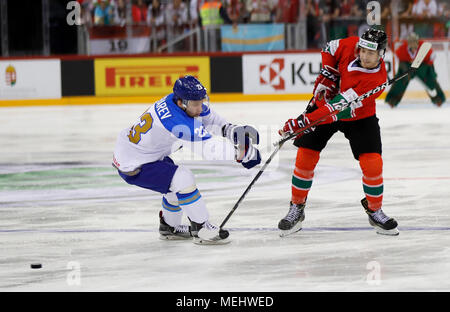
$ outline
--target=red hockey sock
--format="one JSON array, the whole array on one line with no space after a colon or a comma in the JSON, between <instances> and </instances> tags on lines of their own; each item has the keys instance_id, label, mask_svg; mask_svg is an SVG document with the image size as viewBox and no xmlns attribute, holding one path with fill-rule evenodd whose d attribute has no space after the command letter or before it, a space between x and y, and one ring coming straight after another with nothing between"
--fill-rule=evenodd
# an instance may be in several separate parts
<instances>
[{"instance_id":1,"label":"red hockey sock","mask_svg":"<svg viewBox=\"0 0 450 312\"><path fill-rule=\"evenodd\" d=\"M295 204L301 204L305 202L307 196L312 184L314 173L314 169L320 157L320 152L305 148L299 148L297 154L295 166L292 179L292 197L291 201Z\"/></svg>"},{"instance_id":2,"label":"red hockey sock","mask_svg":"<svg viewBox=\"0 0 450 312\"><path fill-rule=\"evenodd\" d=\"M369 209L375 211L381 208L382 204L383 196L383 181L382 168L383 164L381 155L377 153L364 153L359 156L359 160L360 166L362 170L363 176L362 180L364 192L367 200Z\"/></svg>"}]
</instances>

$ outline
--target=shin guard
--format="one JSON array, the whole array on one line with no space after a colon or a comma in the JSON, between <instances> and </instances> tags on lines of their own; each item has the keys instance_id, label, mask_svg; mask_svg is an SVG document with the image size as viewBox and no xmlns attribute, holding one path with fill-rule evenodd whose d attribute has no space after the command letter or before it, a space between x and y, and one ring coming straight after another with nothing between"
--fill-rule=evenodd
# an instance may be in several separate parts
<instances>
[{"instance_id":1,"label":"shin guard","mask_svg":"<svg viewBox=\"0 0 450 312\"><path fill-rule=\"evenodd\" d=\"M178 206L178 201L177 196L173 193L171 192L164 195L163 194L162 203L162 214L166 223L171 226L174 227L180 225L182 221L183 212L179 205Z\"/></svg>"},{"instance_id":2,"label":"shin guard","mask_svg":"<svg viewBox=\"0 0 450 312\"><path fill-rule=\"evenodd\" d=\"M383 195L383 164L381 155L377 153L364 153L359 156L359 161L360 165L363 175L362 181L364 193L366 198L368 202L368 208L373 211L380 209L382 205Z\"/></svg>"},{"instance_id":3,"label":"shin guard","mask_svg":"<svg viewBox=\"0 0 450 312\"><path fill-rule=\"evenodd\" d=\"M202 223L208 220L209 216L205 203L198 189L195 189L194 191L186 193L182 192L178 192L177 194L178 201L181 208L186 214L190 220L198 223Z\"/></svg>"},{"instance_id":4,"label":"shin guard","mask_svg":"<svg viewBox=\"0 0 450 312\"><path fill-rule=\"evenodd\" d=\"M292 178L292 196L291 201L295 204L302 204L305 202L313 181L315 167L320 157L320 152L305 148L299 148L297 152L295 167Z\"/></svg>"}]
</instances>

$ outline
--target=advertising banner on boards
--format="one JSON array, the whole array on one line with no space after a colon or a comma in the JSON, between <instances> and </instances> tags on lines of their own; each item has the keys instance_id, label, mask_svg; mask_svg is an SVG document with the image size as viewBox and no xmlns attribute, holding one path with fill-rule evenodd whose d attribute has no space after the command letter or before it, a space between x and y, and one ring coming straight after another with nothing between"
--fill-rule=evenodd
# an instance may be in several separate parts
<instances>
[{"instance_id":1,"label":"advertising banner on boards","mask_svg":"<svg viewBox=\"0 0 450 312\"><path fill-rule=\"evenodd\" d=\"M101 96L165 95L171 93L175 81L180 77L187 75L191 75L197 77L208 90L210 90L210 70L209 57L155 57L153 58L108 58L96 59L94 64L95 72L95 85L96 95Z\"/></svg>"},{"instance_id":2,"label":"advertising banner on boards","mask_svg":"<svg viewBox=\"0 0 450 312\"><path fill-rule=\"evenodd\" d=\"M14 60L0 61L0 100L40 99L54 99L61 98L61 80L60 59L49 59L47 60Z\"/></svg>"},{"instance_id":3,"label":"advertising banner on boards","mask_svg":"<svg viewBox=\"0 0 450 312\"><path fill-rule=\"evenodd\" d=\"M243 75L243 94L271 94L284 93L289 94L312 93L315 80L321 68L321 54L316 52L314 53L268 54L255 54L243 55L242 63ZM449 75L447 66L434 66L443 89L447 90ZM391 52L387 52L384 58L389 79L393 77L393 57ZM409 83L408 90L413 91L423 91L424 87L418 79L414 79ZM435 64L447 64L447 57L444 51L435 51L436 57ZM394 63L398 66L398 60Z\"/></svg>"}]
</instances>

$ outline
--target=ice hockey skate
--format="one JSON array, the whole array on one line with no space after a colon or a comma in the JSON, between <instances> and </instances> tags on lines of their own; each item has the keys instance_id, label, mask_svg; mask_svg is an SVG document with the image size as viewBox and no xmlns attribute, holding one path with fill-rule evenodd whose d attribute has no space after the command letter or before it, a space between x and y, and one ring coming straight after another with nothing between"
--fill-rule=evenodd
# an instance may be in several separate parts
<instances>
[{"instance_id":1,"label":"ice hockey skate","mask_svg":"<svg viewBox=\"0 0 450 312\"><path fill-rule=\"evenodd\" d=\"M362 206L364 207L365 211L368 215L369 222L374 228L378 234L384 235L395 236L400 234L397 228L397 224L396 220L385 215L381 208L374 212L368 208L368 202L366 198L363 198L361 201Z\"/></svg>"},{"instance_id":2,"label":"ice hockey skate","mask_svg":"<svg viewBox=\"0 0 450 312\"><path fill-rule=\"evenodd\" d=\"M191 221L191 232L194 239L193 242L199 245L220 245L227 244L231 241L228 240L229 232L226 230L220 229L216 226L206 221L203 223L198 223Z\"/></svg>"},{"instance_id":3,"label":"ice hockey skate","mask_svg":"<svg viewBox=\"0 0 450 312\"><path fill-rule=\"evenodd\" d=\"M180 225L173 227L166 223L162 214L161 210L159 214L160 220L160 224L159 228L160 238L162 240L187 240L192 239L191 230L190 231L190 226L186 225Z\"/></svg>"},{"instance_id":4,"label":"ice hockey skate","mask_svg":"<svg viewBox=\"0 0 450 312\"><path fill-rule=\"evenodd\" d=\"M305 204L294 204L290 201L290 208L288 214L284 218L279 221L278 228L281 230L280 237L284 237L293 233L300 231L302 228L302 223L305 218L304 210Z\"/></svg>"}]
</instances>

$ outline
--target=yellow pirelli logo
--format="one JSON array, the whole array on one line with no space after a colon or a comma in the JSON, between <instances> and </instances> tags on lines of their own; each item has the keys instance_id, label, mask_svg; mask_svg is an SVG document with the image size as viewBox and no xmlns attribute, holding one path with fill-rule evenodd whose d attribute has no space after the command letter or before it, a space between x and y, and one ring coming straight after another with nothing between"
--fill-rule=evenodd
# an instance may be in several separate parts
<instances>
[{"instance_id":1,"label":"yellow pirelli logo","mask_svg":"<svg viewBox=\"0 0 450 312\"><path fill-rule=\"evenodd\" d=\"M197 77L208 90L210 86L209 61L208 57L157 57L153 58L134 58L112 59L95 59L95 73L96 95L100 96L121 95L155 95L162 96L172 92L172 88L175 81L180 77L187 75L191 75Z\"/></svg>"}]
</instances>

